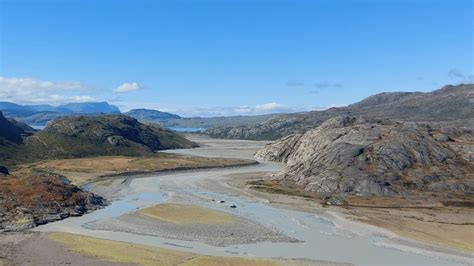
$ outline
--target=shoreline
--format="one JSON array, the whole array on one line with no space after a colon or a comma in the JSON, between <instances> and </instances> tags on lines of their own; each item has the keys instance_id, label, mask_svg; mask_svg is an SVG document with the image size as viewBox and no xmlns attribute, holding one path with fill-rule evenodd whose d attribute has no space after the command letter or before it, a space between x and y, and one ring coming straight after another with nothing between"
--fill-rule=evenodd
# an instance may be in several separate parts
<instances>
[{"instance_id":1,"label":"shoreline","mask_svg":"<svg viewBox=\"0 0 474 266\"><path fill-rule=\"evenodd\" d=\"M213 256L234 256L268 259L274 258L293 259L300 258L317 261L341 261L359 264L392 262L393 263L445 263L449 264L470 263L474 261L470 256L458 257L443 249L439 252L430 247L394 241L400 239L399 235L383 228L353 219L339 207L322 207L307 199L291 196L265 193L245 188L245 182L256 173L272 173L282 168L281 164L262 162L252 165L223 168L163 172L156 174L122 176L122 178L112 178L91 183L91 191L112 200L111 205L101 210L83 216L68 219L38 227L33 231L74 233L85 236L91 236L111 240L171 249L179 251L189 250L195 253ZM186 241L154 236L114 231L107 219L124 217L139 210L162 203L170 203L194 205L244 217L269 228L273 228L282 234L303 241L298 243L270 242L259 242L252 244L240 244L218 247L195 241ZM199 150L193 149L191 153L210 157L231 152L236 158L245 159L253 158L253 151L262 144L258 142L236 142L210 139L205 141L218 146L209 145ZM101 221L106 230L91 230L83 227L90 221ZM196 230L199 237L213 237L205 231ZM163 226L158 223L148 222L152 226ZM229 181L240 182L240 187L233 184ZM190 152L181 149L178 154ZM432 254L442 254L435 259ZM223 200L225 204L217 203ZM235 209L229 208L235 204ZM140 224L133 223L139 228Z\"/></svg>"},{"instance_id":2,"label":"shoreline","mask_svg":"<svg viewBox=\"0 0 474 266\"><path fill-rule=\"evenodd\" d=\"M359 220L355 220L353 214L348 214L346 206L325 206L313 199L299 196L267 192L253 189L247 186L246 182L260 179L262 173L257 173L244 174L235 181L236 176L230 176L220 181L240 190L244 193L259 198L264 199L269 205L281 208L323 216L331 220L340 229L346 231L349 227L351 232L360 235L372 234L373 235L379 235L387 239L375 243L376 245L422 255L427 257L434 256L441 259L445 259L449 257L451 261L470 264L474 263L474 253L467 250L453 248L448 246L444 246L404 236L390 230L390 229ZM428 207L417 207L412 209L425 209ZM398 209L393 207L389 207L387 209ZM362 207L356 206L360 208L371 208L369 207ZM380 207L375 208L385 209ZM363 213L358 214L363 216ZM254 177L248 177L249 175Z\"/></svg>"}]
</instances>

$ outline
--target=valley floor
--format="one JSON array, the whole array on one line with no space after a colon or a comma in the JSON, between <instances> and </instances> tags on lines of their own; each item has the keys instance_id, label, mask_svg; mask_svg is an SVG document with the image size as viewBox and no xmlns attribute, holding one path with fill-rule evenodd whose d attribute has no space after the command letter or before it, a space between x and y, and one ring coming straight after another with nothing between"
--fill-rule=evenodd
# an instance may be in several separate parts
<instances>
[{"instance_id":1,"label":"valley floor","mask_svg":"<svg viewBox=\"0 0 474 266\"><path fill-rule=\"evenodd\" d=\"M363 264L473 264L472 208L450 208L451 212L402 209L324 207L315 199L279 194L272 194L249 188L248 181L259 179L266 174L280 170L282 166L276 163L260 162L260 164L227 168L180 171L150 175L117 177L90 183L88 187L91 191L114 201L109 206L80 217L75 217L38 227L30 232L5 234L0 239L0 266L3 259L19 265L35 265L57 263L80 265L140 264L227 265L329 265L346 263ZM192 136L192 140L201 143L204 147L188 150L174 150L167 153L248 160L265 142L218 140ZM445 223L452 220L464 222L460 224Z\"/></svg>"}]
</instances>

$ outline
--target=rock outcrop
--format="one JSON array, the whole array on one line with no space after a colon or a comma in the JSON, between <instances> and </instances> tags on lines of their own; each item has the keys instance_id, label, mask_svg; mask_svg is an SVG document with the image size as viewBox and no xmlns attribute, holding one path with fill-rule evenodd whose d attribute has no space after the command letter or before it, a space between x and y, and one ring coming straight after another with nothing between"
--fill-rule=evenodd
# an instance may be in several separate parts
<instances>
[{"instance_id":1,"label":"rock outcrop","mask_svg":"<svg viewBox=\"0 0 474 266\"><path fill-rule=\"evenodd\" d=\"M23 173L6 177L0 179L0 232L5 231L18 231L28 229L43 224L63 219L72 216L80 216L87 212L100 208L107 203L104 199L91 193L85 192L76 186L71 184L67 179L59 175L35 173Z\"/></svg>"},{"instance_id":2,"label":"rock outcrop","mask_svg":"<svg viewBox=\"0 0 474 266\"><path fill-rule=\"evenodd\" d=\"M255 155L260 159L284 162L288 167L276 177L280 179L289 180L303 186L305 190L317 192L326 197L353 195L376 195L380 196L405 195L421 192L449 192L455 194L474 193L474 163L457 153L450 144L453 140L448 135L429 125L405 122L348 116L343 116L327 120L318 127L303 134L294 134L267 145Z\"/></svg>"}]
</instances>

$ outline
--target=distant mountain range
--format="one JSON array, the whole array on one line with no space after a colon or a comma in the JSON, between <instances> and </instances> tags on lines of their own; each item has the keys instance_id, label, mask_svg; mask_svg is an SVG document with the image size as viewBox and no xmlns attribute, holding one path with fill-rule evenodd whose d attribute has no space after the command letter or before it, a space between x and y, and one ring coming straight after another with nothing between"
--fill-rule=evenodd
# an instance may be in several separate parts
<instances>
[{"instance_id":1,"label":"distant mountain range","mask_svg":"<svg viewBox=\"0 0 474 266\"><path fill-rule=\"evenodd\" d=\"M71 103L59 106L43 105L23 105L7 102L0 102L0 109L6 117L14 119L32 126L45 126L48 121L68 116L75 116L82 115L93 116L103 114L119 114L120 110L116 106L103 102L77 103ZM200 128L205 129L217 127L246 126L250 126L255 125L277 115L277 114L250 116L214 117L205 118L197 117L187 118L174 114L151 109L145 109L134 109L129 111L124 114L134 118L143 123L154 123L167 128Z\"/></svg>"},{"instance_id":2,"label":"distant mountain range","mask_svg":"<svg viewBox=\"0 0 474 266\"><path fill-rule=\"evenodd\" d=\"M173 114L150 109L135 109L125 113L125 114L135 118L144 123L156 123L168 128L200 128L205 129L217 127L246 126L250 126L255 125L268 119L277 116L278 114L261 115L253 116L240 116L218 117L183 117Z\"/></svg>"},{"instance_id":3,"label":"distant mountain range","mask_svg":"<svg viewBox=\"0 0 474 266\"><path fill-rule=\"evenodd\" d=\"M45 105L21 105L9 102L0 102L0 110L5 111L17 112L21 113L22 112L26 113L30 112L34 113L39 112L44 112L67 113L120 113L120 110L116 106L108 104L107 102L97 102L75 103L70 103L62 105L57 106Z\"/></svg>"},{"instance_id":4,"label":"distant mountain range","mask_svg":"<svg viewBox=\"0 0 474 266\"><path fill-rule=\"evenodd\" d=\"M140 121L145 122L164 122L169 120L173 120L180 119L182 118L178 115L151 109L133 109L128 112L124 113L127 115L135 118Z\"/></svg>"},{"instance_id":5,"label":"distant mountain range","mask_svg":"<svg viewBox=\"0 0 474 266\"><path fill-rule=\"evenodd\" d=\"M279 115L261 122L255 125L211 128L207 132L211 137L237 139L268 140L273 140L296 133L302 133L317 127L328 119L338 116L345 115L360 116L378 118L391 118L405 121L432 122L456 124L464 126L474 126L474 84L462 84L455 86L449 85L435 91L426 93L418 92L404 92L382 93L371 96L357 103L341 108L333 108L323 111L317 111Z\"/></svg>"},{"instance_id":6,"label":"distant mountain range","mask_svg":"<svg viewBox=\"0 0 474 266\"><path fill-rule=\"evenodd\" d=\"M274 140L295 133L300 133L316 127L328 119L342 115L359 115L367 117L388 118L394 118L408 121L447 122L451 123L474 124L474 84L462 84L455 86L449 85L435 91L426 93L418 92L394 92L377 94L346 107L336 108L331 108L327 110L285 114L274 114L251 116L214 117L196 117L186 118L175 114L149 109L134 109L125 113L143 123L154 123L167 128L196 128L207 129L206 133L212 137L219 138L263 140ZM32 126L44 126L49 121L68 116L76 116L81 115L94 116L100 114L117 114L121 111L115 106L105 102L89 103L72 103L59 106L43 105L22 105L6 102L0 102L0 109L6 117L14 119Z\"/></svg>"},{"instance_id":7,"label":"distant mountain range","mask_svg":"<svg viewBox=\"0 0 474 266\"><path fill-rule=\"evenodd\" d=\"M2 111L5 116L30 125L44 126L48 121L66 116L81 115L104 114L119 114L120 110L116 106L108 104L107 102L70 103L68 104L58 106L44 105L21 105L9 102L0 102L0 111Z\"/></svg>"}]
</instances>

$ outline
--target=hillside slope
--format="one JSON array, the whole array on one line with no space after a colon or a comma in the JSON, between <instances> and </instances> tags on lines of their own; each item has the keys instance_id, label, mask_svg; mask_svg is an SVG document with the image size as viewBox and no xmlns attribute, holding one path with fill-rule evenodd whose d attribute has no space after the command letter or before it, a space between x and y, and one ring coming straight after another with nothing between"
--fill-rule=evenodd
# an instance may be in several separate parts
<instances>
[{"instance_id":1,"label":"hillside slope","mask_svg":"<svg viewBox=\"0 0 474 266\"><path fill-rule=\"evenodd\" d=\"M154 154L153 153L158 150L177 148L192 148L198 145L175 133L153 126L145 125L130 117L122 115L107 115L90 117L83 116L75 117L68 117L53 121L43 130L27 138L24 152L30 156L39 157L46 159L57 158L70 158L91 156L114 155L137 156Z\"/></svg>"},{"instance_id":2,"label":"hillside slope","mask_svg":"<svg viewBox=\"0 0 474 266\"><path fill-rule=\"evenodd\" d=\"M303 134L294 134L270 144L256 154L257 158L274 161L286 162L287 168L276 177L302 186L304 190L316 192L325 197L344 197L348 195L405 196L434 193L464 196L474 194L474 162L453 148L454 142L452 138L441 130L422 124L346 116L326 120L322 125Z\"/></svg>"},{"instance_id":3,"label":"hillside slope","mask_svg":"<svg viewBox=\"0 0 474 266\"><path fill-rule=\"evenodd\" d=\"M12 164L15 160L17 151L22 144L24 137L33 134L34 130L25 124L12 120L6 119L0 111L0 166L7 166Z\"/></svg>"},{"instance_id":4,"label":"hillside slope","mask_svg":"<svg viewBox=\"0 0 474 266\"><path fill-rule=\"evenodd\" d=\"M26 135L32 134L34 131L33 129L25 124L18 122L14 120L10 120L4 117L1 111L0 114L0 138L16 143L21 143L22 141L22 137Z\"/></svg>"},{"instance_id":5,"label":"hillside slope","mask_svg":"<svg viewBox=\"0 0 474 266\"><path fill-rule=\"evenodd\" d=\"M295 133L301 133L318 126L327 119L342 115L361 115L366 117L385 118L394 118L409 121L419 121L446 122L451 124L468 125L474 126L474 84L462 84L455 86L449 85L435 91L426 93L416 92L405 92L383 93L371 96L359 102L343 108L333 108L323 111L315 111L311 112L280 115L269 119L253 126L221 127L209 129L207 132L211 137L236 139L271 140L277 139Z\"/></svg>"}]
</instances>

